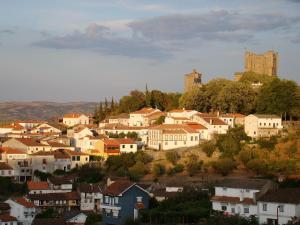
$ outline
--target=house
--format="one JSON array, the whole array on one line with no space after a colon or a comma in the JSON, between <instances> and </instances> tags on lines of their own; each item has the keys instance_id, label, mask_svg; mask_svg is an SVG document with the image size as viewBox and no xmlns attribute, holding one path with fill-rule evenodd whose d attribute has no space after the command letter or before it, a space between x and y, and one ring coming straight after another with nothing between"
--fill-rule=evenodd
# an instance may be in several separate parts
<instances>
[{"instance_id":1,"label":"house","mask_svg":"<svg viewBox=\"0 0 300 225\"><path fill-rule=\"evenodd\" d=\"M260 224L271 224L275 225L277 224L282 225L294 220L294 218L300 219L300 188L282 188L272 191L266 194L258 199L258 216Z\"/></svg>"},{"instance_id":2,"label":"house","mask_svg":"<svg viewBox=\"0 0 300 225\"><path fill-rule=\"evenodd\" d=\"M275 185L271 181L267 180L259 179L226 179L215 185L215 195L211 198L212 206L213 210L224 212L224 214L231 215L235 215L235 214L247 217L252 216L258 216L257 200L269 191L275 189Z\"/></svg>"},{"instance_id":3,"label":"house","mask_svg":"<svg viewBox=\"0 0 300 225\"><path fill-rule=\"evenodd\" d=\"M13 138L7 141L2 144L3 147L7 147L22 150L28 154L32 154L39 151L46 151L50 148L48 145L42 144L34 139L30 138Z\"/></svg>"},{"instance_id":4,"label":"house","mask_svg":"<svg viewBox=\"0 0 300 225\"><path fill-rule=\"evenodd\" d=\"M66 225L84 225L88 216L85 212L74 210L73 211L69 211L64 213L63 217L66 222Z\"/></svg>"},{"instance_id":5,"label":"house","mask_svg":"<svg viewBox=\"0 0 300 225\"><path fill-rule=\"evenodd\" d=\"M167 124L181 124L189 122L191 122L191 120L192 116L198 113L198 112L194 110L178 109L174 109L169 112L168 112L164 123Z\"/></svg>"},{"instance_id":6,"label":"house","mask_svg":"<svg viewBox=\"0 0 300 225\"><path fill-rule=\"evenodd\" d=\"M38 125L37 126L32 128L30 131L30 133L36 133L45 134L49 134L54 135L54 134L58 135L62 134L62 131L56 127L54 127L54 126L47 123L42 123Z\"/></svg>"},{"instance_id":7,"label":"house","mask_svg":"<svg viewBox=\"0 0 300 225\"><path fill-rule=\"evenodd\" d=\"M5 215L0 215L0 225L18 225L18 220L14 217L7 214L3 214Z\"/></svg>"},{"instance_id":8,"label":"house","mask_svg":"<svg viewBox=\"0 0 300 225\"><path fill-rule=\"evenodd\" d=\"M1 135L5 135L10 133L15 134L25 133L27 130L22 126L18 123L16 122L17 123L13 123L5 125L1 125L0 128L0 133Z\"/></svg>"},{"instance_id":9,"label":"house","mask_svg":"<svg viewBox=\"0 0 300 225\"><path fill-rule=\"evenodd\" d=\"M209 140L210 136L210 134L207 128L204 126L198 123L194 122L189 122L184 124L186 124L186 125L195 130L200 134L200 139L205 140Z\"/></svg>"},{"instance_id":10,"label":"house","mask_svg":"<svg viewBox=\"0 0 300 225\"><path fill-rule=\"evenodd\" d=\"M73 188L73 180L69 179L66 177L58 177L51 176L53 177L48 178L48 182L51 190L53 190L55 192L71 192Z\"/></svg>"},{"instance_id":11,"label":"house","mask_svg":"<svg viewBox=\"0 0 300 225\"><path fill-rule=\"evenodd\" d=\"M53 191L51 190L49 185L48 182L38 181L40 182L28 181L27 182L27 187L30 195L31 194L36 194L49 193Z\"/></svg>"},{"instance_id":12,"label":"house","mask_svg":"<svg viewBox=\"0 0 300 225\"><path fill-rule=\"evenodd\" d=\"M38 207L43 210L47 209L52 208L56 210L60 213L73 210L79 210L80 204L80 197L78 193L76 192L55 192L57 193L36 194L29 194L28 197L30 200L32 202Z\"/></svg>"},{"instance_id":13,"label":"house","mask_svg":"<svg viewBox=\"0 0 300 225\"><path fill-rule=\"evenodd\" d=\"M229 125L219 118L215 116L201 113L199 113L192 116L192 122L195 122L200 124L207 128L209 133L209 139L212 139L215 134L226 134L229 128Z\"/></svg>"},{"instance_id":14,"label":"house","mask_svg":"<svg viewBox=\"0 0 300 225\"><path fill-rule=\"evenodd\" d=\"M179 193L183 192L184 188L182 184L178 183L171 183L163 185L162 186L153 190L153 195L155 199L159 202L163 201L176 196Z\"/></svg>"},{"instance_id":15,"label":"house","mask_svg":"<svg viewBox=\"0 0 300 225\"><path fill-rule=\"evenodd\" d=\"M10 215L16 218L20 222L24 225L31 225L34 219L38 212L35 204L29 201L25 198L18 198L14 199L9 199L5 202L10 205L11 210L10 211Z\"/></svg>"},{"instance_id":16,"label":"house","mask_svg":"<svg viewBox=\"0 0 300 225\"><path fill-rule=\"evenodd\" d=\"M250 114L252 115L248 115L245 119L245 133L250 137L255 138L253 139L259 138L263 138L270 137L276 135L278 135L280 131L283 128L282 123L282 118L276 115L258 114Z\"/></svg>"},{"instance_id":17,"label":"house","mask_svg":"<svg viewBox=\"0 0 300 225\"><path fill-rule=\"evenodd\" d=\"M218 117L225 122L225 123L229 125L230 128L233 128L237 126L243 126L245 122L245 118L246 116L242 114L236 113L230 113L226 114L223 114Z\"/></svg>"},{"instance_id":18,"label":"house","mask_svg":"<svg viewBox=\"0 0 300 225\"><path fill-rule=\"evenodd\" d=\"M111 124L118 124L116 123L121 124L127 126L129 125L129 118L130 118L129 114L125 113L121 113L123 114L120 114L116 116L110 116L108 119L108 123Z\"/></svg>"},{"instance_id":19,"label":"house","mask_svg":"<svg viewBox=\"0 0 300 225\"><path fill-rule=\"evenodd\" d=\"M137 152L137 146L136 142L132 139L128 138L117 138L119 139L115 139L119 142L120 146L120 153L128 153L132 152L133 153Z\"/></svg>"},{"instance_id":20,"label":"house","mask_svg":"<svg viewBox=\"0 0 300 225\"><path fill-rule=\"evenodd\" d=\"M80 199L81 197L80 204L80 210L86 211L90 211L99 212L101 209L101 204L100 206L102 199L102 191L100 185L94 184L89 184L81 183L80 185L79 183L78 191L80 194Z\"/></svg>"},{"instance_id":21,"label":"house","mask_svg":"<svg viewBox=\"0 0 300 225\"><path fill-rule=\"evenodd\" d=\"M130 113L129 123L129 126L148 126L151 124L150 121L150 120L157 119L161 116L161 114L157 114L158 112L160 113L162 112L158 109L148 108L143 108L137 111L133 112ZM149 120L149 116L153 114L154 114L155 112L156 114L155 118L151 117Z\"/></svg>"},{"instance_id":22,"label":"house","mask_svg":"<svg viewBox=\"0 0 300 225\"><path fill-rule=\"evenodd\" d=\"M18 125L19 124L27 130L31 130L33 128L38 126L38 125L47 123L47 121L39 120L24 120L20 121L17 121Z\"/></svg>"},{"instance_id":23,"label":"house","mask_svg":"<svg viewBox=\"0 0 300 225\"><path fill-rule=\"evenodd\" d=\"M71 127L80 124L86 125L89 124L89 117L87 115L80 113L68 113L70 114L65 114L63 117L63 124L64 124L69 127Z\"/></svg>"},{"instance_id":24,"label":"house","mask_svg":"<svg viewBox=\"0 0 300 225\"><path fill-rule=\"evenodd\" d=\"M97 155L102 157L106 160L109 156L118 155L120 155L120 143L115 139L103 139L105 140L100 140L95 144L95 148L98 152L98 154Z\"/></svg>"},{"instance_id":25,"label":"house","mask_svg":"<svg viewBox=\"0 0 300 225\"><path fill-rule=\"evenodd\" d=\"M10 166L5 162L0 162L0 177L14 177L14 171L12 167Z\"/></svg>"},{"instance_id":26,"label":"house","mask_svg":"<svg viewBox=\"0 0 300 225\"><path fill-rule=\"evenodd\" d=\"M150 128L149 129L149 136L148 147L153 149L160 150L169 150L178 148L187 147L197 146L199 143L200 136L198 132L187 125L183 124L161 124L163 125L154 126Z\"/></svg>"},{"instance_id":27,"label":"house","mask_svg":"<svg viewBox=\"0 0 300 225\"><path fill-rule=\"evenodd\" d=\"M14 179L17 181L21 182L26 181L31 179L32 175L32 169L31 160L25 152L21 150L5 147L0 147L0 161L5 163L12 167L13 171Z\"/></svg>"},{"instance_id":28,"label":"house","mask_svg":"<svg viewBox=\"0 0 300 225\"><path fill-rule=\"evenodd\" d=\"M10 208L9 204L8 204L4 202L0 202L0 215L9 214L10 212Z\"/></svg>"},{"instance_id":29,"label":"house","mask_svg":"<svg viewBox=\"0 0 300 225\"><path fill-rule=\"evenodd\" d=\"M95 145L100 139L98 137L90 136L92 135L88 135L86 136L81 138L76 141L76 147L82 152L88 152L90 150L95 149Z\"/></svg>"},{"instance_id":30,"label":"house","mask_svg":"<svg viewBox=\"0 0 300 225\"><path fill-rule=\"evenodd\" d=\"M113 225L122 225L128 219L138 219L140 210L148 208L149 204L149 193L137 184L127 180L118 180L109 185L106 189L103 194L102 210L103 224L106 225L110 224Z\"/></svg>"}]
</instances>

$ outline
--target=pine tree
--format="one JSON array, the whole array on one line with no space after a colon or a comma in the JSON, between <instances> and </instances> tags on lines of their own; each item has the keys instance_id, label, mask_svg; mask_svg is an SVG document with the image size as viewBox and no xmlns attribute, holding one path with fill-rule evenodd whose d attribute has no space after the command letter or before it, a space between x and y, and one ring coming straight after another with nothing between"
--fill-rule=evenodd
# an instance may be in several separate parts
<instances>
[{"instance_id":1,"label":"pine tree","mask_svg":"<svg viewBox=\"0 0 300 225\"><path fill-rule=\"evenodd\" d=\"M103 109L105 117L109 114L109 109L110 111L108 100L107 102L107 98L105 98L104 105L104 109Z\"/></svg>"},{"instance_id":2,"label":"pine tree","mask_svg":"<svg viewBox=\"0 0 300 225\"><path fill-rule=\"evenodd\" d=\"M148 89L147 83L146 82L145 95L146 106L149 107L151 106L151 94Z\"/></svg>"},{"instance_id":3,"label":"pine tree","mask_svg":"<svg viewBox=\"0 0 300 225\"><path fill-rule=\"evenodd\" d=\"M111 101L110 112L113 113L115 112L115 107L114 98L112 97Z\"/></svg>"},{"instance_id":4,"label":"pine tree","mask_svg":"<svg viewBox=\"0 0 300 225\"><path fill-rule=\"evenodd\" d=\"M98 113L99 121L103 121L101 120L105 119L105 116L103 108L102 102L100 102L99 107Z\"/></svg>"},{"instance_id":5,"label":"pine tree","mask_svg":"<svg viewBox=\"0 0 300 225\"><path fill-rule=\"evenodd\" d=\"M94 121L95 124L99 123L99 112L98 108L99 108L96 104L94 111L93 117Z\"/></svg>"}]
</instances>

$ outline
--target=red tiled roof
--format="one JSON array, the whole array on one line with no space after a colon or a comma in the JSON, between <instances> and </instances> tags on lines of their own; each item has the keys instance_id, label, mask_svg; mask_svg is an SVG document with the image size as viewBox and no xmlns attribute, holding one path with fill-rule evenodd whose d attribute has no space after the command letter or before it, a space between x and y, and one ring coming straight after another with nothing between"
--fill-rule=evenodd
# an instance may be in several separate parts
<instances>
[{"instance_id":1,"label":"red tiled roof","mask_svg":"<svg viewBox=\"0 0 300 225\"><path fill-rule=\"evenodd\" d=\"M221 196L214 196L210 199L213 201L223 202L238 203L248 204L251 205L255 204L253 200L254 199L249 198L245 198L241 201L239 197L235 197Z\"/></svg>"},{"instance_id":2,"label":"red tiled roof","mask_svg":"<svg viewBox=\"0 0 300 225\"><path fill-rule=\"evenodd\" d=\"M0 153L13 154L26 154L24 151L20 150L7 147L0 147Z\"/></svg>"},{"instance_id":3,"label":"red tiled roof","mask_svg":"<svg viewBox=\"0 0 300 225\"><path fill-rule=\"evenodd\" d=\"M6 163L4 162L0 162L0 170L13 170L13 168Z\"/></svg>"},{"instance_id":4,"label":"red tiled roof","mask_svg":"<svg viewBox=\"0 0 300 225\"><path fill-rule=\"evenodd\" d=\"M162 130L164 132L172 132L172 130L176 130L174 131L175 133L177 129L178 130L182 133L199 133L194 129L185 124L162 124L160 125L154 126L148 129L151 130Z\"/></svg>"},{"instance_id":5,"label":"red tiled roof","mask_svg":"<svg viewBox=\"0 0 300 225\"><path fill-rule=\"evenodd\" d=\"M65 147L70 147L70 146L57 142L48 141L47 144L48 142L49 146L54 147L64 148Z\"/></svg>"},{"instance_id":6,"label":"red tiled roof","mask_svg":"<svg viewBox=\"0 0 300 225\"><path fill-rule=\"evenodd\" d=\"M78 118L82 115L85 115L81 113L69 113L67 114L66 114L62 117L65 118Z\"/></svg>"},{"instance_id":7,"label":"red tiled roof","mask_svg":"<svg viewBox=\"0 0 300 225\"><path fill-rule=\"evenodd\" d=\"M40 146L44 147L42 146L46 147L47 145L42 144L33 139L29 138L15 138L16 140L22 143L27 146Z\"/></svg>"},{"instance_id":8,"label":"red tiled roof","mask_svg":"<svg viewBox=\"0 0 300 225\"><path fill-rule=\"evenodd\" d=\"M56 158L70 158L72 156L87 156L89 155L81 152L78 152L66 149L57 149L59 150L51 151L40 151L30 155L35 156L49 156L53 155Z\"/></svg>"},{"instance_id":9,"label":"red tiled roof","mask_svg":"<svg viewBox=\"0 0 300 225\"><path fill-rule=\"evenodd\" d=\"M175 120L191 120L189 118L185 117L171 117Z\"/></svg>"},{"instance_id":10,"label":"red tiled roof","mask_svg":"<svg viewBox=\"0 0 300 225\"><path fill-rule=\"evenodd\" d=\"M26 207L27 208L35 208L36 206L36 205L24 198L18 198L14 200L15 202Z\"/></svg>"},{"instance_id":11,"label":"red tiled roof","mask_svg":"<svg viewBox=\"0 0 300 225\"><path fill-rule=\"evenodd\" d=\"M131 113L129 114L147 114L152 113L156 110L152 108L143 108L139 110Z\"/></svg>"},{"instance_id":12,"label":"red tiled roof","mask_svg":"<svg viewBox=\"0 0 300 225\"><path fill-rule=\"evenodd\" d=\"M105 139L104 141L104 145L109 146L118 146L121 144L116 140L118 139Z\"/></svg>"},{"instance_id":13,"label":"red tiled roof","mask_svg":"<svg viewBox=\"0 0 300 225\"><path fill-rule=\"evenodd\" d=\"M134 185L134 183L128 180L118 180L116 181L107 187L105 191L104 190L104 195L118 196L119 195L125 191L127 189L133 185Z\"/></svg>"},{"instance_id":14,"label":"red tiled roof","mask_svg":"<svg viewBox=\"0 0 300 225\"><path fill-rule=\"evenodd\" d=\"M230 117L233 118L231 117L236 118L242 118L247 117L245 115L237 113L227 113L229 114L224 114L220 116L223 117Z\"/></svg>"},{"instance_id":15,"label":"red tiled roof","mask_svg":"<svg viewBox=\"0 0 300 225\"><path fill-rule=\"evenodd\" d=\"M37 194L29 194L28 197L32 200L79 200L80 198L80 194L79 196L78 192L66 192L64 193L55 193Z\"/></svg>"},{"instance_id":16,"label":"red tiled roof","mask_svg":"<svg viewBox=\"0 0 300 225\"><path fill-rule=\"evenodd\" d=\"M169 112L174 113L179 112L177 113L184 112L189 112L193 110L179 109L174 109Z\"/></svg>"},{"instance_id":17,"label":"red tiled roof","mask_svg":"<svg viewBox=\"0 0 300 225\"><path fill-rule=\"evenodd\" d=\"M46 182L38 182L28 181L27 184L29 190L49 190L50 188L48 183Z\"/></svg>"},{"instance_id":18,"label":"red tiled roof","mask_svg":"<svg viewBox=\"0 0 300 225\"><path fill-rule=\"evenodd\" d=\"M206 127L201 124L197 123L184 123L193 129L197 130L204 129L208 129Z\"/></svg>"},{"instance_id":19,"label":"red tiled roof","mask_svg":"<svg viewBox=\"0 0 300 225\"><path fill-rule=\"evenodd\" d=\"M0 215L0 222L11 222L16 221L18 220L14 217L7 214L3 215Z\"/></svg>"},{"instance_id":20,"label":"red tiled roof","mask_svg":"<svg viewBox=\"0 0 300 225\"><path fill-rule=\"evenodd\" d=\"M202 119L204 120L208 123L212 125L227 125L225 122L218 118L212 117L206 117Z\"/></svg>"},{"instance_id":21,"label":"red tiled roof","mask_svg":"<svg viewBox=\"0 0 300 225\"><path fill-rule=\"evenodd\" d=\"M133 139L127 138L117 138L119 139L114 139L120 143L118 144L135 144L135 141Z\"/></svg>"}]
</instances>

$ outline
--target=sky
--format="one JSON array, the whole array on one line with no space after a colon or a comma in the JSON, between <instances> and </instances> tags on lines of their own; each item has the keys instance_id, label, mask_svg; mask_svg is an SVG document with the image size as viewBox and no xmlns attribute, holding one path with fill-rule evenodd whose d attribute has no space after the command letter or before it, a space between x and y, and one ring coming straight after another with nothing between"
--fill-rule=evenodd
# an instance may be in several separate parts
<instances>
[{"instance_id":1,"label":"sky","mask_svg":"<svg viewBox=\"0 0 300 225\"><path fill-rule=\"evenodd\" d=\"M117 99L134 89L145 90L146 83L149 89L156 89L168 92L181 92L183 88L183 76L195 69L202 73L204 82L221 77L232 79L234 72L243 71L245 51L263 53L271 49L279 52L279 77L286 79L291 79L300 83L300 0L129 0L0 0L0 101L99 101L113 96Z\"/></svg>"}]
</instances>

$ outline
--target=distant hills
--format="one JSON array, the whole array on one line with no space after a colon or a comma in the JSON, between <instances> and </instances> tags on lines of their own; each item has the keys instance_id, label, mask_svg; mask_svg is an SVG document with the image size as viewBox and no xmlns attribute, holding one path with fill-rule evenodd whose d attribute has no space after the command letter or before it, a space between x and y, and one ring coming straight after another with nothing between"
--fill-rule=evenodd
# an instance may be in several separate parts
<instances>
[{"instance_id":1,"label":"distant hills","mask_svg":"<svg viewBox=\"0 0 300 225\"><path fill-rule=\"evenodd\" d=\"M73 112L88 113L90 114L94 112L95 105L98 103L94 102L65 102L67 103L49 102L36 101L34 102L0 102L0 121L12 120L23 119L21 120L28 119L33 119L50 120L55 118L62 117L66 113Z\"/></svg>"}]
</instances>

